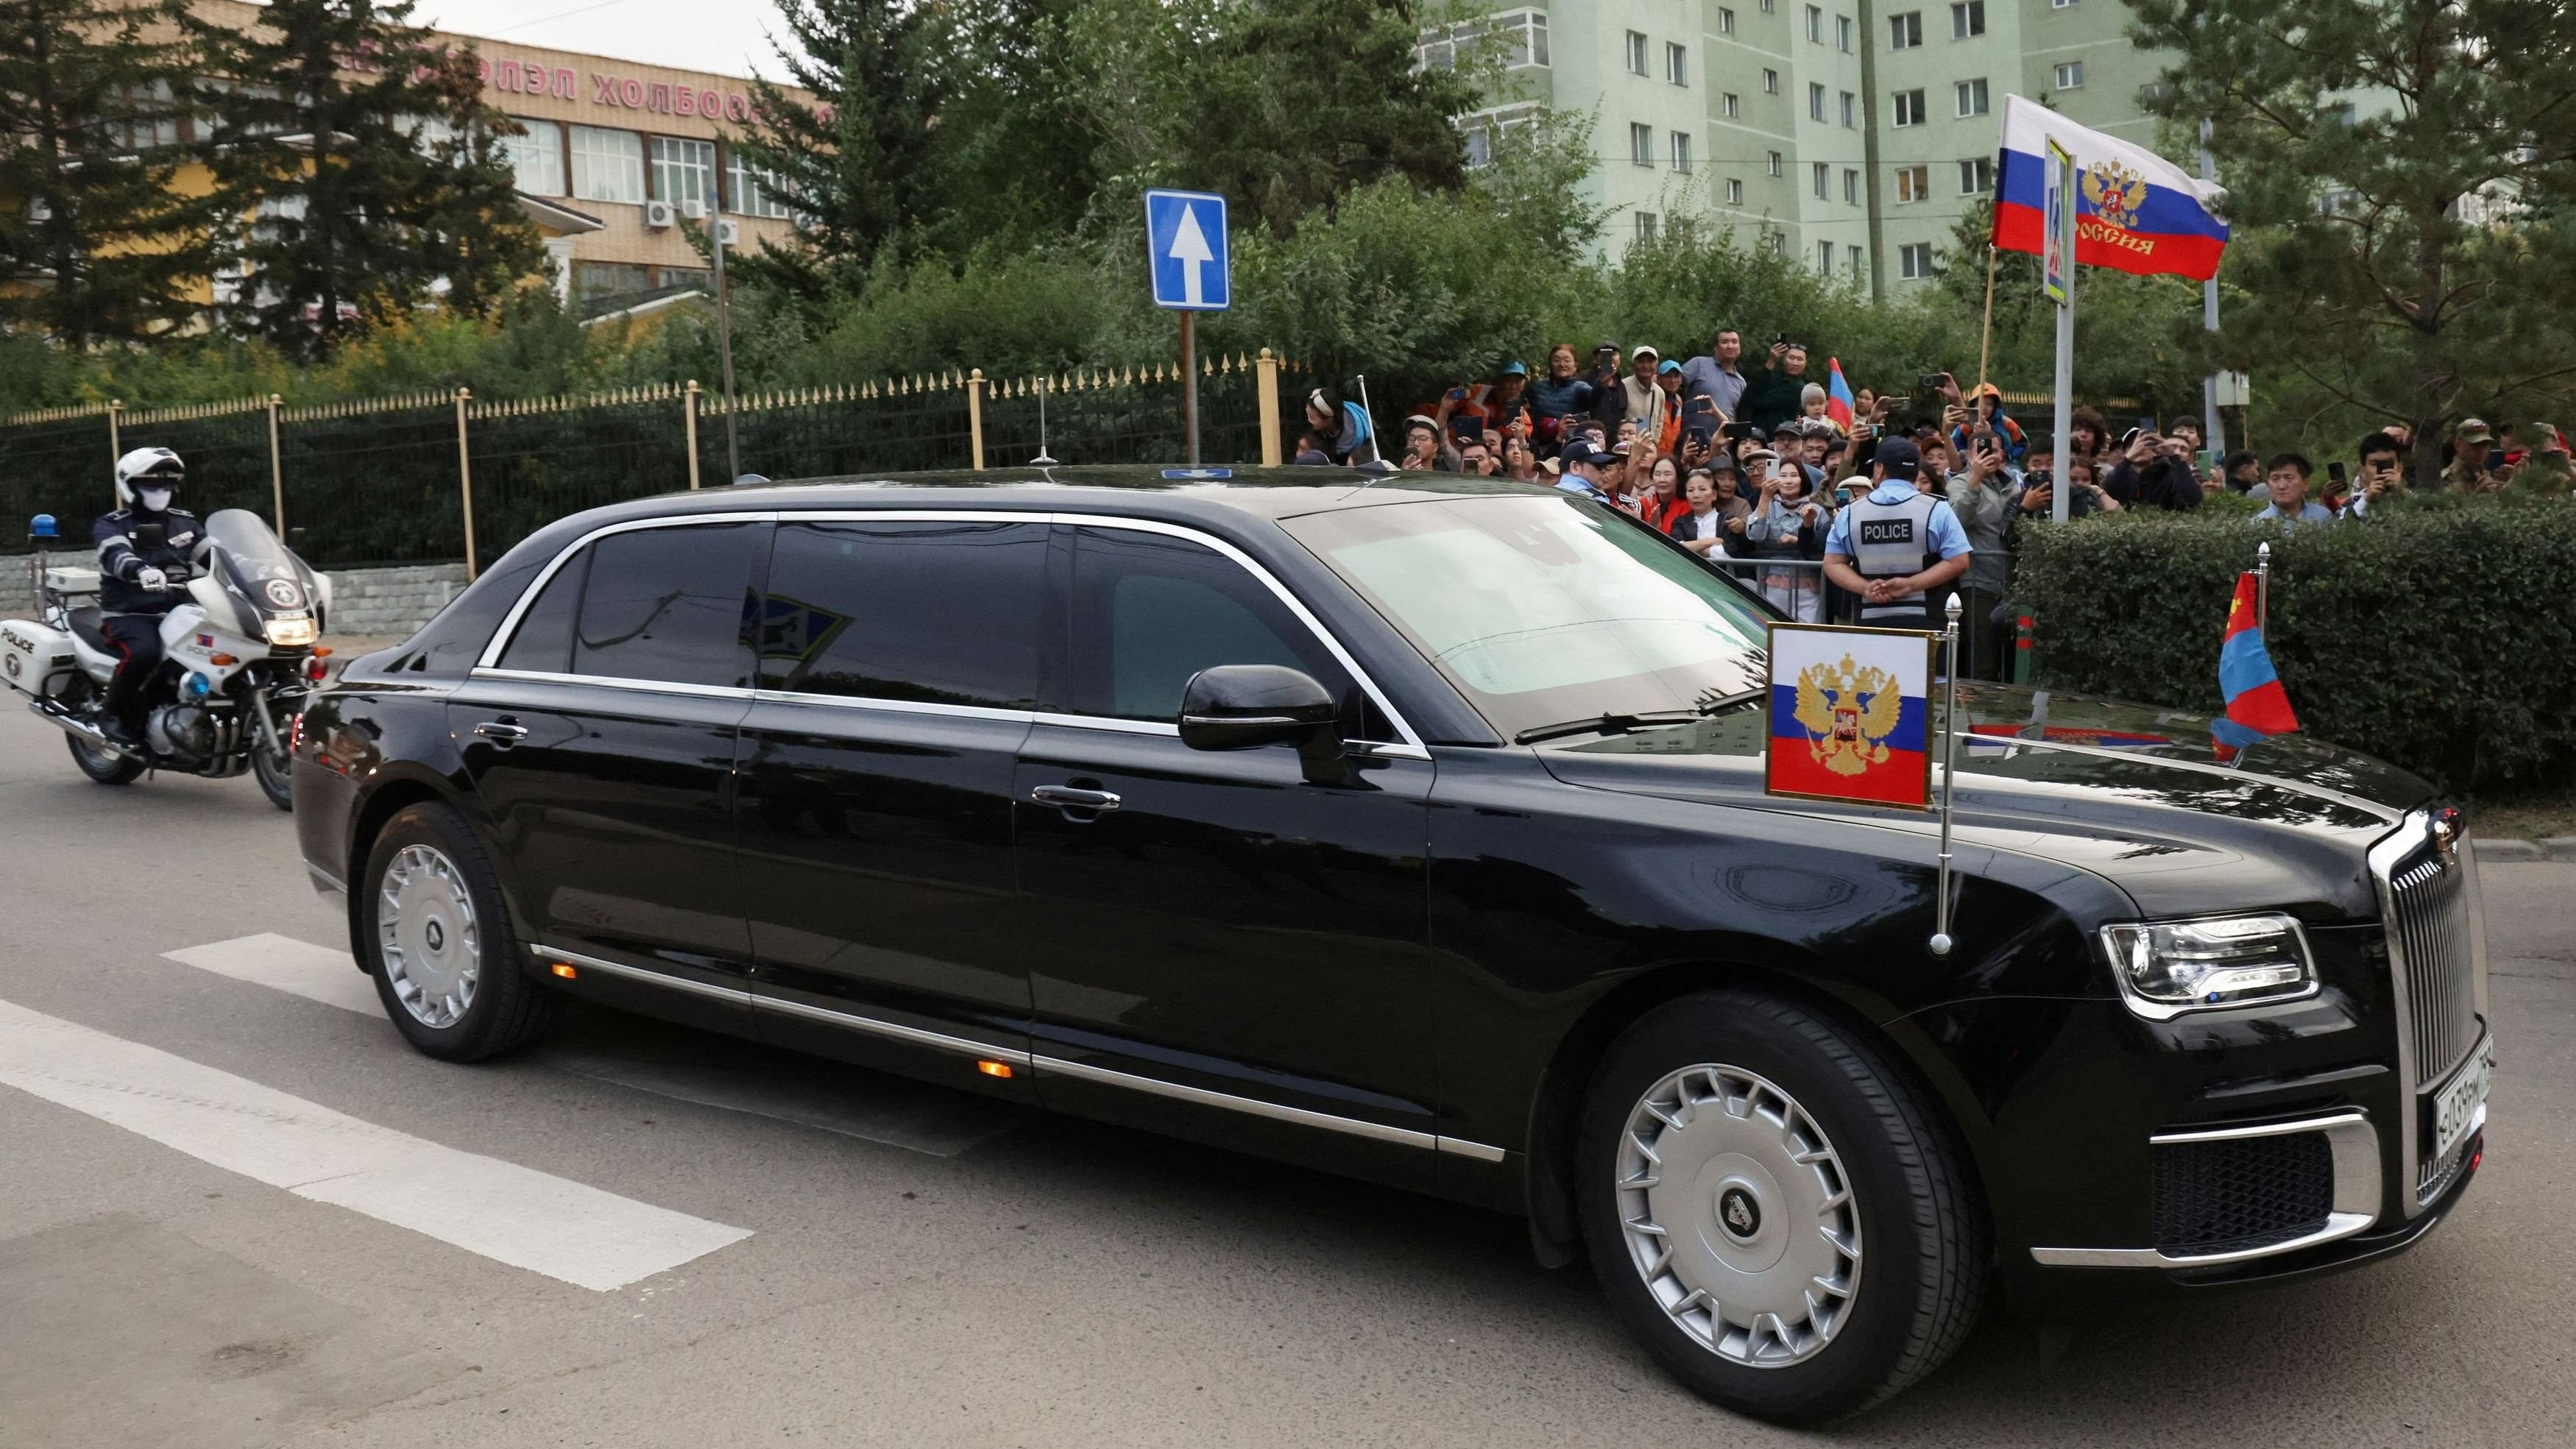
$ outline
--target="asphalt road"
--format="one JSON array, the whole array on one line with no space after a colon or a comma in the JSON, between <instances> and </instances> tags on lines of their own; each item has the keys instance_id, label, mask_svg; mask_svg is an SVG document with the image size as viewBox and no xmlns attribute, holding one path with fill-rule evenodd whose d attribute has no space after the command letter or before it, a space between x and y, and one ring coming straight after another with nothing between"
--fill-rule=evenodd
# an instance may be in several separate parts
<instances>
[{"instance_id":1,"label":"asphalt road","mask_svg":"<svg viewBox=\"0 0 2576 1449\"><path fill-rule=\"evenodd\" d=\"M1390 1445L1969 1444L2562 1445L2576 1440L2576 865L2487 867L2501 1061L2484 1172L2454 1219L2401 1261L2289 1289L2110 1312L2049 1328L1992 1317L1936 1380L1830 1436L1794 1436L1722 1414L1677 1390L1615 1331L1586 1272L1536 1269L1515 1221L1123 1131L1009 1111L933 1089L605 1015L578 1015L545 1051L486 1068L447 1067L411 1053L383 1020L299 992L290 964L343 948L341 921L304 883L288 822L249 783L158 779L111 791L80 779L51 729L0 708L0 1446L507 1445ZM420 1204L363 1171L261 1164L272 1138L323 1154L390 1141L540 1189L535 1213L486 1222L469 1203ZM578 1230L597 1209L669 1226L687 1260L605 1291L544 1270L548 1213ZM83 1068L27 1085L28 1042L71 1043ZM288 940L195 955L235 974L164 955L265 934ZM650 1255L659 1227L610 1247Z\"/></svg>"}]
</instances>

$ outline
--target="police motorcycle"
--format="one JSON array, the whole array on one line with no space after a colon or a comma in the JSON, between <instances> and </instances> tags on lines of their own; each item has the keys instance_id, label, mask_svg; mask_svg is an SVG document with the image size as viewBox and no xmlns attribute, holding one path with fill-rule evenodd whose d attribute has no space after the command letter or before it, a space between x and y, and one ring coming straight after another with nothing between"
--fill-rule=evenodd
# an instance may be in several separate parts
<instances>
[{"instance_id":1,"label":"police motorcycle","mask_svg":"<svg viewBox=\"0 0 2576 1449\"><path fill-rule=\"evenodd\" d=\"M221 779L249 771L278 810L291 810L291 748L305 694L326 676L328 649L316 645L330 598L329 580L294 555L256 513L230 508L208 516L183 570L165 570L166 592L184 596L156 622L164 658L144 684L141 737L128 745L110 737L105 721L105 695L122 657L119 646L104 630L96 567L55 563L51 551L64 546L52 515L37 515L30 524L37 619L0 619L0 680L28 697L29 709L65 732L74 763L94 782L121 786L156 768ZM140 548L162 547L161 524L137 527Z\"/></svg>"}]
</instances>

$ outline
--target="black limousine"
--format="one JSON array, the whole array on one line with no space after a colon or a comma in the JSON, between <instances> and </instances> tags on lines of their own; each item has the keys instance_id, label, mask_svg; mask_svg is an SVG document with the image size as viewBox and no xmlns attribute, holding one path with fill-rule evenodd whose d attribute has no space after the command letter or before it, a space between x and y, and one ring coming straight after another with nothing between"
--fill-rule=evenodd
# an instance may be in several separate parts
<instances>
[{"instance_id":1,"label":"black limousine","mask_svg":"<svg viewBox=\"0 0 2576 1449\"><path fill-rule=\"evenodd\" d=\"M317 886L346 896L351 944L399 1029L431 1056L472 1062L529 1041L566 993L991 1094L1361 1176L1524 1216L1543 1262L1589 1258L1620 1320L1676 1377L1719 1404L1780 1422L1818 1423L1878 1402L1939 1365L1990 1297L2048 1313L2122 1285L2201 1289L2333 1271L2406 1249L2454 1206L2478 1166L2492 1063L2477 880L2458 815L2412 775L2306 738L2277 739L2218 765L2202 718L1995 686L1961 687L1955 822L1954 949L1934 955L1937 832L1925 815L1764 795L1766 604L1671 541L1578 497L1505 483L1302 469L1176 480L1152 469L1057 469L736 487L632 502L563 519L522 542L407 643L360 658L303 713L293 779L301 852Z\"/></svg>"}]
</instances>

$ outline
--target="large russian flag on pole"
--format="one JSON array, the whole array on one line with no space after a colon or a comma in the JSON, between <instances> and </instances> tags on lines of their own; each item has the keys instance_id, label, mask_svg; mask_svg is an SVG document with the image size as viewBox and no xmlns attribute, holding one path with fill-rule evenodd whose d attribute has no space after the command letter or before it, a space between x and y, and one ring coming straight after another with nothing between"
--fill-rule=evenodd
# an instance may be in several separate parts
<instances>
[{"instance_id":1,"label":"large russian flag on pole","mask_svg":"<svg viewBox=\"0 0 2576 1449\"><path fill-rule=\"evenodd\" d=\"M2201 182L2146 149L2074 123L2034 102L2016 95L2006 97L1992 240L1997 249L2042 254L2045 228L2047 142L2052 139L2070 153L2076 174L2076 262L2139 274L2177 274L2204 281L2214 275L2230 230L2210 211Z\"/></svg>"}]
</instances>

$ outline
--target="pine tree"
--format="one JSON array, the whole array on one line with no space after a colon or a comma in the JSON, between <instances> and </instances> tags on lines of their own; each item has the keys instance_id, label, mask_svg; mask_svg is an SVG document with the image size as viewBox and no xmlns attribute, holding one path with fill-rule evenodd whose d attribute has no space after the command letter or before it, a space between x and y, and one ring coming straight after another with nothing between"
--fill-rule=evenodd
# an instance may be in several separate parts
<instances>
[{"instance_id":1,"label":"pine tree","mask_svg":"<svg viewBox=\"0 0 2576 1449\"><path fill-rule=\"evenodd\" d=\"M138 338L184 325L198 309L189 294L210 272L207 205L178 193L172 181L185 159L178 96L184 74L178 49L153 10L117 0L12 0L0 6L0 195L11 203L0 215L0 268L36 284L0 300L6 316L44 328L69 345Z\"/></svg>"},{"instance_id":2,"label":"pine tree","mask_svg":"<svg viewBox=\"0 0 2576 1449\"><path fill-rule=\"evenodd\" d=\"M2558 300L2576 288L2576 34L2551 0L2135 0L2138 43L2175 52L2156 110L2182 127L2209 117L2235 235L2224 280L2234 293L2221 338L2232 361L2342 405L2358 425L2412 424L2419 480L2438 472L2442 425L2470 411L2520 422L2576 401L2576 348Z\"/></svg>"},{"instance_id":3,"label":"pine tree","mask_svg":"<svg viewBox=\"0 0 2576 1449\"><path fill-rule=\"evenodd\" d=\"M455 310L483 314L542 263L542 246L516 206L512 169L498 139L513 123L482 102L474 58L409 25L414 0L273 0L262 23L240 31L192 17L188 25L201 54L198 103L214 124L204 152L216 179L215 199L233 223L227 249L245 278L218 306L236 326L266 337L298 357L317 358L354 333L393 322L443 295Z\"/></svg>"}]
</instances>

